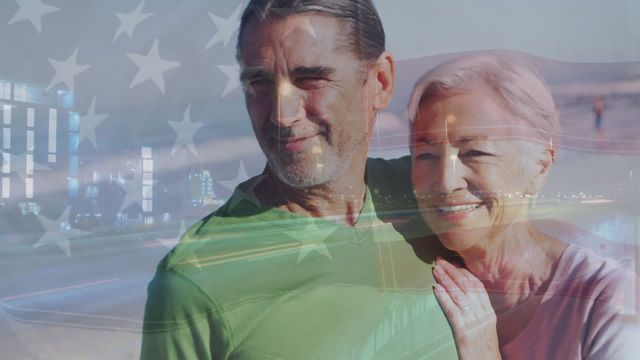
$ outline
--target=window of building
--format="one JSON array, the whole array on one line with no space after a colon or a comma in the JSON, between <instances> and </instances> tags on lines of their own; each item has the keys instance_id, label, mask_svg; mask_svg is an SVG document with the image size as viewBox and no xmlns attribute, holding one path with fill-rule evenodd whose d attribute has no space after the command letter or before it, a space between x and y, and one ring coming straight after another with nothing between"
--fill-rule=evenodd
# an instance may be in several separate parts
<instances>
[{"instance_id":1,"label":"window of building","mask_svg":"<svg viewBox=\"0 0 640 360\"><path fill-rule=\"evenodd\" d=\"M11 119L12 109L11 105L6 104L4 105L3 106L3 124L6 125L10 125L11 123Z\"/></svg>"},{"instance_id":2,"label":"window of building","mask_svg":"<svg viewBox=\"0 0 640 360\"><path fill-rule=\"evenodd\" d=\"M72 132L76 132L76 133L80 131L80 118L78 113L76 112L69 112L69 131Z\"/></svg>"},{"instance_id":3,"label":"window of building","mask_svg":"<svg viewBox=\"0 0 640 360\"><path fill-rule=\"evenodd\" d=\"M6 199L10 198L11 189L10 186L10 178L8 177L3 177L2 180L2 198Z\"/></svg>"},{"instance_id":4,"label":"window of building","mask_svg":"<svg viewBox=\"0 0 640 360\"><path fill-rule=\"evenodd\" d=\"M76 133L70 133L69 136L69 150L68 150L70 154L75 154L78 152L79 144L79 135Z\"/></svg>"},{"instance_id":5,"label":"window of building","mask_svg":"<svg viewBox=\"0 0 640 360\"><path fill-rule=\"evenodd\" d=\"M48 144L48 151L49 153L48 160L51 164L56 162L57 142L57 109L49 109L49 121Z\"/></svg>"},{"instance_id":6,"label":"window of building","mask_svg":"<svg viewBox=\"0 0 640 360\"><path fill-rule=\"evenodd\" d=\"M23 83L15 83L14 88L14 92L13 97L14 101L25 102L29 101L28 100L28 85Z\"/></svg>"},{"instance_id":7,"label":"window of building","mask_svg":"<svg viewBox=\"0 0 640 360\"><path fill-rule=\"evenodd\" d=\"M11 100L11 82L9 81L0 79L0 99L9 100Z\"/></svg>"}]
</instances>

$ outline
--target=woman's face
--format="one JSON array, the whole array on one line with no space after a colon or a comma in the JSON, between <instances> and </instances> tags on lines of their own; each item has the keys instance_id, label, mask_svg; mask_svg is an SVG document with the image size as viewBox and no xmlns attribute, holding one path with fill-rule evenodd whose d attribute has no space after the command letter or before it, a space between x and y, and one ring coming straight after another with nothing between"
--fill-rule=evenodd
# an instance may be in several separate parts
<instances>
[{"instance_id":1,"label":"woman's face","mask_svg":"<svg viewBox=\"0 0 640 360\"><path fill-rule=\"evenodd\" d=\"M538 162L536 154L538 146L531 146L527 132L521 121L515 119L495 102L491 92L479 89L451 97L426 99L421 104L412 130L412 176L413 186L424 218L445 246L454 251L461 251L474 247L487 245L484 241L504 229L504 225L526 220L528 205L527 195L535 192L533 179L544 170Z\"/></svg>"}]
</instances>

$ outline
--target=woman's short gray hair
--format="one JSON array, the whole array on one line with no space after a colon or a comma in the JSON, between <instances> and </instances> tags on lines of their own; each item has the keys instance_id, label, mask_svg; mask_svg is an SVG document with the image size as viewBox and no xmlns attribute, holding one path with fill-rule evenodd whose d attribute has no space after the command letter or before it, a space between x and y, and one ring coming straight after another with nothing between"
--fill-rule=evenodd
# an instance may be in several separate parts
<instances>
[{"instance_id":1,"label":"woman's short gray hair","mask_svg":"<svg viewBox=\"0 0 640 360\"><path fill-rule=\"evenodd\" d=\"M558 134L560 129L558 115L552 95L546 83L534 67L527 62L522 55L511 51L495 50L466 54L445 62L426 72L418 81L414 87L408 106L408 113L412 128L418 116L421 102L429 98L444 98L465 93L478 88L485 88L491 90L497 97L497 103L505 108L509 113L522 121L545 141L552 139Z\"/></svg>"}]
</instances>

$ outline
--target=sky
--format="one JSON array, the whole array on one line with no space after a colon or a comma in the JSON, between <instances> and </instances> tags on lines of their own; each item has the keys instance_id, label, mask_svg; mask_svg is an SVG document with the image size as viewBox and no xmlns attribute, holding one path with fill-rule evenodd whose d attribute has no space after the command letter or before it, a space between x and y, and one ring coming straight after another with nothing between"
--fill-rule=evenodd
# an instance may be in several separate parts
<instances>
[{"instance_id":1,"label":"sky","mask_svg":"<svg viewBox=\"0 0 640 360\"><path fill-rule=\"evenodd\" d=\"M522 51L550 59L571 62L615 62L640 60L640 6L640 2L632 0L599 1L593 0L528 1L488 0L484 1L464 0L445 1L439 0L376 0L376 4L388 35L389 47L399 59L415 58L421 56L493 48L505 48Z\"/></svg>"}]
</instances>

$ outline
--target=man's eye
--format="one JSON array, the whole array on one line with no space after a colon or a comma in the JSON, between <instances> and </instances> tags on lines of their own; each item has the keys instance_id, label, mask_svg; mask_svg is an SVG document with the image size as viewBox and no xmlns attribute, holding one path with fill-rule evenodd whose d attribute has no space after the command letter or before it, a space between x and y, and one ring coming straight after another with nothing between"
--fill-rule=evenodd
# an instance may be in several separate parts
<instances>
[{"instance_id":1,"label":"man's eye","mask_svg":"<svg viewBox=\"0 0 640 360\"><path fill-rule=\"evenodd\" d=\"M301 88L304 89L316 88L322 86L322 83L323 85L325 79L320 77L302 77L297 79L296 80L296 85Z\"/></svg>"},{"instance_id":2,"label":"man's eye","mask_svg":"<svg viewBox=\"0 0 640 360\"><path fill-rule=\"evenodd\" d=\"M274 83L269 79L263 78L259 78L257 79L253 79L248 81L248 85L253 88L265 88L270 86Z\"/></svg>"}]
</instances>

